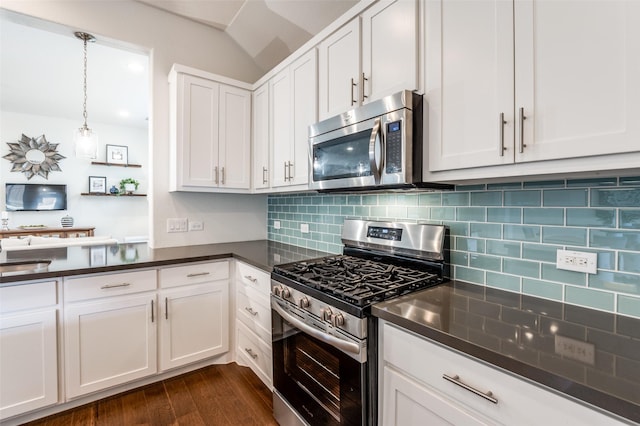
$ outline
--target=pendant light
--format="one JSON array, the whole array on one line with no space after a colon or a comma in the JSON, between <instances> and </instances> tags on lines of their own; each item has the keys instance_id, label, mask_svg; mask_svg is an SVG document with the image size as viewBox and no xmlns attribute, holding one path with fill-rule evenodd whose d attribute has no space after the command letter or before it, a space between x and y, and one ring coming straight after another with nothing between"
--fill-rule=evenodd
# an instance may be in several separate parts
<instances>
[{"instance_id":1,"label":"pendant light","mask_svg":"<svg viewBox=\"0 0 640 426\"><path fill-rule=\"evenodd\" d=\"M97 159L98 137L97 133L87 126L87 42L95 42L95 37L90 34L82 32L75 32L74 35L79 39L84 41L84 62L83 75L84 79L83 88L83 92L84 96L83 101L83 113L84 125L75 131L75 135L76 157L82 158Z\"/></svg>"}]
</instances>

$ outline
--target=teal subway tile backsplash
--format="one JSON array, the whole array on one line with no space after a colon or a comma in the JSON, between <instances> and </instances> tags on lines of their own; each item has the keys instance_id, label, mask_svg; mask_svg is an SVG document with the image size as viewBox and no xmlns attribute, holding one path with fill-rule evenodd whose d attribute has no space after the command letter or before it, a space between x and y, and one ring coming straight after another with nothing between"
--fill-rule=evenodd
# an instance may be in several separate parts
<instances>
[{"instance_id":1,"label":"teal subway tile backsplash","mask_svg":"<svg viewBox=\"0 0 640 426\"><path fill-rule=\"evenodd\" d=\"M451 238L451 273L455 279L618 313L640 317L640 177L608 177L529 182L485 183L460 186L450 192L343 194L292 193L270 195L268 201L268 239L332 253L340 253L342 249L340 236L344 219L350 217L383 220L397 220L447 225ZM555 267L557 249L592 252L598 253L598 273L594 275L561 270ZM301 223L309 223L311 233L305 234L300 232ZM280 221L281 228L276 230L273 225L274 220Z\"/></svg>"}]
</instances>

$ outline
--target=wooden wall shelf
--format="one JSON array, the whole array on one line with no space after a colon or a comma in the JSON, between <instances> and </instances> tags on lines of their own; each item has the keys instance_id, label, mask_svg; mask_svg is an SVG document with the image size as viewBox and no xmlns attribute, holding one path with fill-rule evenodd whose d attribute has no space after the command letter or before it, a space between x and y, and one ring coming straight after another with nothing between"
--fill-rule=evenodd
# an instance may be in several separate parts
<instances>
[{"instance_id":1,"label":"wooden wall shelf","mask_svg":"<svg viewBox=\"0 0 640 426\"><path fill-rule=\"evenodd\" d=\"M8 230L0 230L0 238L19 237L30 235L54 237L66 238L71 237L81 237L94 236L94 231L95 227L36 227L32 228L19 228Z\"/></svg>"},{"instance_id":2,"label":"wooden wall shelf","mask_svg":"<svg viewBox=\"0 0 640 426\"><path fill-rule=\"evenodd\" d=\"M124 167L137 168L141 168L142 166L138 164L120 164L114 163L100 162L92 161L91 164L94 165L102 165L109 166Z\"/></svg>"},{"instance_id":3,"label":"wooden wall shelf","mask_svg":"<svg viewBox=\"0 0 640 426\"><path fill-rule=\"evenodd\" d=\"M135 194L137 193L131 194L116 194L90 193L82 193L79 195L84 196L88 196L107 197L105 196L112 197L145 197L148 195L146 194Z\"/></svg>"}]
</instances>

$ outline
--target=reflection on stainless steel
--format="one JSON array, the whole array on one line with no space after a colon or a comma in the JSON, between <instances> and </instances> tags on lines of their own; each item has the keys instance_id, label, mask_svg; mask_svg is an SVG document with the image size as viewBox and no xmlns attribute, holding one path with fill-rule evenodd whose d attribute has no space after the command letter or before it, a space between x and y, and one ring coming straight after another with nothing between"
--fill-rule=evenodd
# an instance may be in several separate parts
<instances>
[{"instance_id":1,"label":"reflection on stainless steel","mask_svg":"<svg viewBox=\"0 0 640 426\"><path fill-rule=\"evenodd\" d=\"M14 262L0 263L0 274L6 273L21 272L34 272L39 271L46 270L51 262L51 260L34 260L36 261Z\"/></svg>"}]
</instances>

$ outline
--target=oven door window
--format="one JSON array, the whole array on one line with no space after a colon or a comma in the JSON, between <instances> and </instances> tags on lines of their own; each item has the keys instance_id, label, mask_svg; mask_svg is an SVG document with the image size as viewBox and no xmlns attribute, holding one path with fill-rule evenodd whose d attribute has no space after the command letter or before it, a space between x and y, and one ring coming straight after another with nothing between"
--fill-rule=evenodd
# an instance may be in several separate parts
<instances>
[{"instance_id":1,"label":"oven door window","mask_svg":"<svg viewBox=\"0 0 640 426\"><path fill-rule=\"evenodd\" d=\"M317 182L327 180L372 176L371 166L369 156L369 144L372 130L368 129L363 131L328 141L313 145L313 180Z\"/></svg>"},{"instance_id":2,"label":"oven door window","mask_svg":"<svg viewBox=\"0 0 640 426\"><path fill-rule=\"evenodd\" d=\"M308 423L315 425L362 425L363 413L363 381L365 366L337 349L308 335L289 324L274 312L273 354L274 358L274 386Z\"/></svg>"}]
</instances>

